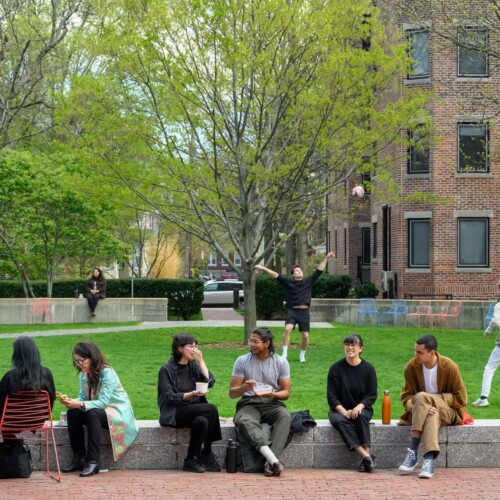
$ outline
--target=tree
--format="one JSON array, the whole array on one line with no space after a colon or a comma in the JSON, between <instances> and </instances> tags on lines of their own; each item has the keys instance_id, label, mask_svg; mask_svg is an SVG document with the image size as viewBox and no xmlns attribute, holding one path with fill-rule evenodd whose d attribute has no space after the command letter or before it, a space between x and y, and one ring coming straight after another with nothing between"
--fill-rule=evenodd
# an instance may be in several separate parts
<instances>
[{"instance_id":1,"label":"tree","mask_svg":"<svg viewBox=\"0 0 500 500\"><path fill-rule=\"evenodd\" d=\"M36 0L5 0L0 3L0 147L13 146L20 141L45 132L51 128L50 113L53 108L53 83L66 64L58 50L70 31L74 31L81 27L89 13L87 0L55 0L44 2Z\"/></svg>"},{"instance_id":2,"label":"tree","mask_svg":"<svg viewBox=\"0 0 500 500\"><path fill-rule=\"evenodd\" d=\"M140 114L152 129L147 136L134 133L136 144L141 138L149 148L149 158L142 156L132 172L128 160L125 167L113 162L114 174L160 214L222 253L227 238L242 258L245 293L245 337L255 325L255 265L265 257L270 260L287 240L311 226L330 189L364 168L374 167L365 157L373 155L373 144L401 141L400 128L421 113L425 97L417 92L390 100L382 97L395 77L406 69L404 48L387 39L371 1L343 0L292 2L287 0L177 1L148 0L123 10L119 23L108 25L108 38L102 42L103 57L108 61L106 78L121 95L121 112L127 121ZM92 103L95 115L76 117L80 130L111 110L108 97ZM123 143L114 131L102 129L91 137L80 134L80 142L88 145L100 133L115 145ZM370 51L363 41L370 40Z\"/></svg>"}]
</instances>

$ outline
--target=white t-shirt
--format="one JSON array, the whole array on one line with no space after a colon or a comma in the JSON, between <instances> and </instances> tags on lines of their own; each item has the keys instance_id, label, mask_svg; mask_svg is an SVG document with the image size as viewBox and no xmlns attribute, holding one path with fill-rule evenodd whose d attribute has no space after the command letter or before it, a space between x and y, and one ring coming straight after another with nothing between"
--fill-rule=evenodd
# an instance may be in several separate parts
<instances>
[{"instance_id":1,"label":"white t-shirt","mask_svg":"<svg viewBox=\"0 0 500 500\"><path fill-rule=\"evenodd\" d=\"M233 368L232 376L237 377L241 377L245 380L254 380L259 383L268 384L273 387L273 392L277 392L281 389L278 383L278 380L290 378L290 373L289 364L287 360L276 354L268 356L265 360L261 360L250 353L237 358ZM252 389L242 394L245 396L256 396Z\"/></svg>"},{"instance_id":2,"label":"white t-shirt","mask_svg":"<svg viewBox=\"0 0 500 500\"><path fill-rule=\"evenodd\" d=\"M437 364L432 368L426 368L423 364L423 372L425 388L425 392L432 394L437 394L438 392L437 380L438 364Z\"/></svg>"}]
</instances>

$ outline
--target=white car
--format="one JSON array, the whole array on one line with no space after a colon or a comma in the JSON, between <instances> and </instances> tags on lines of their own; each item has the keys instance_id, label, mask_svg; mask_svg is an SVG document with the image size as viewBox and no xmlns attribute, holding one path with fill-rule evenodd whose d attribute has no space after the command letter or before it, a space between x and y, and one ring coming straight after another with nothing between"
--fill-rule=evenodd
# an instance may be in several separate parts
<instances>
[{"instance_id":1,"label":"white car","mask_svg":"<svg viewBox=\"0 0 500 500\"><path fill-rule=\"evenodd\" d=\"M223 281L215 281L204 284L204 293L203 306L218 305L222 305L233 306L233 291L236 287L239 291L239 295L240 305L243 305L244 300L243 283L242 281L234 280L227 280Z\"/></svg>"}]
</instances>

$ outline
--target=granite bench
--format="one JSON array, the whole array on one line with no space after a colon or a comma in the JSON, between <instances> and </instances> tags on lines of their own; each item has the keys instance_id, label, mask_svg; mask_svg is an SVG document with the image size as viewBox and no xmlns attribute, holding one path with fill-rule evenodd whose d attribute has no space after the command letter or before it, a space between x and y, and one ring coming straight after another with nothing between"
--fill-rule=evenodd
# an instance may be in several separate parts
<instances>
[{"instance_id":1,"label":"granite bench","mask_svg":"<svg viewBox=\"0 0 500 500\"><path fill-rule=\"evenodd\" d=\"M189 429L162 428L156 420L139 420L140 432L135 443L118 462L113 462L109 438L105 432L102 443L102 467L112 469L173 469L180 468L186 454L189 437ZM436 462L437 467L469 468L480 467L500 467L500 420L476 420L474 425L445 427L440 430L439 438L441 453ZM309 432L294 434L293 439L282 457L286 468L338 468L355 469L359 463L359 459L355 453L348 452L338 434L331 426L328 420L317 420L318 425ZM404 459L409 442L410 428L405 426L398 426L396 419L389 425L382 425L380 421L374 420L372 427L372 452L377 458L377 467L381 469L397 469ZM229 438L235 438L236 434L232 419L221 419L223 440L214 444L214 452L222 465L224 462L227 442ZM66 464L72 459L67 430L63 427L56 427L55 432L59 456L61 464ZM41 470L45 467L44 454L40 455L40 445L32 451L34 468Z\"/></svg>"}]
</instances>

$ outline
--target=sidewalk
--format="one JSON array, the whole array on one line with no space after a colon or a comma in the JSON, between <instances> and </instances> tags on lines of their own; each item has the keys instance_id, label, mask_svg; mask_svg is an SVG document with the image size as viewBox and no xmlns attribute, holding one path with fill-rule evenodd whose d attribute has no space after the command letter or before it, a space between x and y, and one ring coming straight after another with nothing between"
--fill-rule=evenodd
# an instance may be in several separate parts
<instances>
[{"instance_id":1,"label":"sidewalk","mask_svg":"<svg viewBox=\"0 0 500 500\"><path fill-rule=\"evenodd\" d=\"M144 322L140 325L128 326L116 326L92 328L90 323L88 328L78 329L57 330L43 331L34 331L27 333L0 334L0 339L13 338L23 335L32 337L47 336L84 335L99 333L134 331L167 328L211 327L244 327L244 322L243 317L231 308L202 308L203 320L197 321L177 321L155 322ZM284 320L277 321L257 321L257 326L280 327L284 327ZM334 328L329 322L311 322L311 329Z\"/></svg>"},{"instance_id":2,"label":"sidewalk","mask_svg":"<svg viewBox=\"0 0 500 500\"><path fill-rule=\"evenodd\" d=\"M1 480L0 499L87 499L162 498L187 500L198 499L281 499L289 500L296 499L339 498L354 499L410 499L422 498L439 500L444 499L500 499L498 487L498 469L438 469L431 480L419 479L417 475L401 476L395 471L380 470L368 475L350 470L306 469L289 469L279 478L267 478L260 474L228 473L212 473L196 474L179 471L112 471L88 478L81 478L76 474L65 474L61 483L57 483L42 472L35 472L30 479Z\"/></svg>"}]
</instances>

